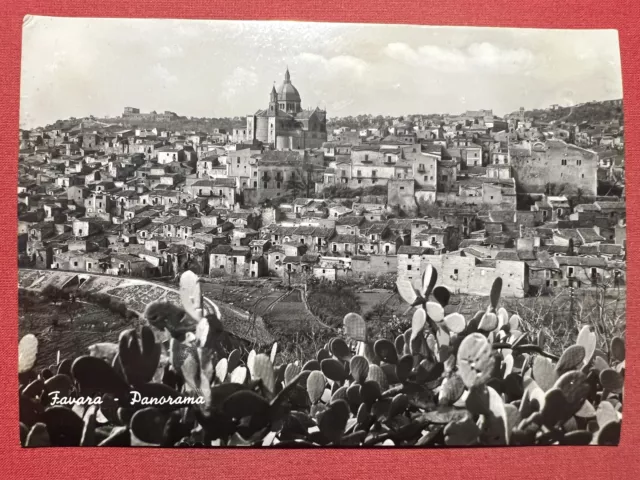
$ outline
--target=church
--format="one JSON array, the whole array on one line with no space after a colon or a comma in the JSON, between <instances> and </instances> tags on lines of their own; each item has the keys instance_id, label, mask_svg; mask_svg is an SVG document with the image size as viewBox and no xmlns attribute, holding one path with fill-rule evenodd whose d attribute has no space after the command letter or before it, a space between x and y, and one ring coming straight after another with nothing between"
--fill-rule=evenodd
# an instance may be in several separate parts
<instances>
[{"instance_id":1,"label":"church","mask_svg":"<svg viewBox=\"0 0 640 480\"><path fill-rule=\"evenodd\" d=\"M274 85L271 91L268 109L258 111L254 114L247 116L247 140L251 141L256 140L270 145L277 150L319 148L327 141L326 112L318 108L312 109L303 109L300 93L292 83L288 67L284 77L284 81L277 91Z\"/></svg>"}]
</instances>

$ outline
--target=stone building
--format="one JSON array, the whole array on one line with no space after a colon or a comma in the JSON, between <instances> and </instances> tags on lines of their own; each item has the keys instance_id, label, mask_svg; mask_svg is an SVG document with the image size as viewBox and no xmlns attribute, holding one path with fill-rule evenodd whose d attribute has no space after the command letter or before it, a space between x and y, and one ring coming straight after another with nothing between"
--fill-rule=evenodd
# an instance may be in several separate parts
<instances>
[{"instance_id":1,"label":"stone building","mask_svg":"<svg viewBox=\"0 0 640 480\"><path fill-rule=\"evenodd\" d=\"M566 143L561 140L548 140L544 142L535 142L529 146L510 150L510 159L512 167L512 172L517 184L518 191L524 193L539 193L573 195L580 193L585 197L596 197L597 190L598 153Z\"/></svg>"},{"instance_id":2,"label":"stone building","mask_svg":"<svg viewBox=\"0 0 640 480\"><path fill-rule=\"evenodd\" d=\"M524 261L512 260L481 259L472 255L467 255L462 251L439 255L430 255L428 249L420 247L404 247L398 251L398 277L410 280L417 289L420 285L422 273L429 263L438 271L438 284L446 286L452 293L485 296L489 295L493 282L497 277L501 277L503 282L502 291L502 297L510 297L523 298L529 290L529 267Z\"/></svg>"},{"instance_id":3,"label":"stone building","mask_svg":"<svg viewBox=\"0 0 640 480\"><path fill-rule=\"evenodd\" d=\"M288 68L285 74L284 81L278 90L273 86L270 95L269 105L267 109L258 111L254 114L247 116L246 138L249 142L256 140L273 146L277 149L297 149L320 148L327 141L326 116L326 111L317 108L303 110L301 96L291 81Z\"/></svg>"}]
</instances>

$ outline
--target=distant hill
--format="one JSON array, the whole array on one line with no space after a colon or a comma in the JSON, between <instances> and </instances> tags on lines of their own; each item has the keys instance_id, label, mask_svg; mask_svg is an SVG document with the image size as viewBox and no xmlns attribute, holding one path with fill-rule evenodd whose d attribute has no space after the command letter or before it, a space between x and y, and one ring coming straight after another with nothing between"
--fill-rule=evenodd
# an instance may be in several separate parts
<instances>
[{"instance_id":1,"label":"distant hill","mask_svg":"<svg viewBox=\"0 0 640 480\"><path fill-rule=\"evenodd\" d=\"M584 122L592 124L603 123L607 123L616 120L622 125L623 123L623 109L622 102L617 100L609 100L611 101L590 102L573 106L551 108L530 110L525 112L525 116L533 119L537 121L547 123L551 122L564 121L578 124Z\"/></svg>"},{"instance_id":2,"label":"distant hill","mask_svg":"<svg viewBox=\"0 0 640 480\"><path fill-rule=\"evenodd\" d=\"M246 119L241 117L229 118L195 118L181 117L169 122L164 122L132 120L123 117L103 118L88 117L80 119L81 118L72 118L58 121L45 127L46 130L53 129L69 129L83 124L85 128L89 128L92 124L97 130L106 125L120 125L124 128L129 128L133 127L142 128L152 128L156 127L172 131L196 131L212 133L215 128L224 129L230 134L233 128L246 127Z\"/></svg>"}]
</instances>

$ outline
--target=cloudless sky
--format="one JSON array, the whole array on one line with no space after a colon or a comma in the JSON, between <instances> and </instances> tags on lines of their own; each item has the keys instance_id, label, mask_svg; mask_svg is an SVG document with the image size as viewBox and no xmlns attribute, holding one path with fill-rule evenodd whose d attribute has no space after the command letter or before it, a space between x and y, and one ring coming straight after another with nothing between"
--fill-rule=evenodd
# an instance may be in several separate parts
<instances>
[{"instance_id":1,"label":"cloudless sky","mask_svg":"<svg viewBox=\"0 0 640 480\"><path fill-rule=\"evenodd\" d=\"M21 127L30 128L73 116L118 116L126 105L139 108L142 112L170 110L185 116L208 117L243 116L267 107L272 83L281 84L286 66L301 95L303 108L319 106L327 109L329 117L363 114L400 115L414 113L460 113L466 110L491 109L500 116L520 108L543 108L555 103L565 105L622 97L621 67L617 32L613 30L551 30L284 22L109 19L26 17L23 32L21 99Z\"/></svg>"}]
</instances>

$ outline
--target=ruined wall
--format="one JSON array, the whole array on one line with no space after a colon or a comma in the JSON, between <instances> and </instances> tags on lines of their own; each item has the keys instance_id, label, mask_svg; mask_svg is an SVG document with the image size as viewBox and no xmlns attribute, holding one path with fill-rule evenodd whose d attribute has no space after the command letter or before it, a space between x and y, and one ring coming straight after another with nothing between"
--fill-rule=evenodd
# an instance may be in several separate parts
<instances>
[{"instance_id":1,"label":"ruined wall","mask_svg":"<svg viewBox=\"0 0 640 480\"><path fill-rule=\"evenodd\" d=\"M514 297L521 298L525 296L529 289L529 270L528 265L524 262L516 261L496 260L496 275L501 277L503 281L502 294L505 297Z\"/></svg>"},{"instance_id":2,"label":"ruined wall","mask_svg":"<svg viewBox=\"0 0 640 480\"><path fill-rule=\"evenodd\" d=\"M574 195L580 188L584 196L596 196L597 186L598 157L596 153L562 142L554 142L553 147L546 150L532 151L530 156L513 156L511 160L513 173L516 183L518 192L527 193L546 193L548 183L555 189L551 194L563 194Z\"/></svg>"},{"instance_id":3,"label":"ruined wall","mask_svg":"<svg viewBox=\"0 0 640 480\"><path fill-rule=\"evenodd\" d=\"M408 214L417 212L417 205L415 199L415 181L412 179L390 179L387 185L388 191L388 206L398 206Z\"/></svg>"},{"instance_id":4,"label":"ruined wall","mask_svg":"<svg viewBox=\"0 0 640 480\"><path fill-rule=\"evenodd\" d=\"M396 272L398 267L398 257L394 255L370 255L366 260L352 259L352 264L351 264L353 273L363 278L364 277L378 276Z\"/></svg>"},{"instance_id":5,"label":"ruined wall","mask_svg":"<svg viewBox=\"0 0 640 480\"><path fill-rule=\"evenodd\" d=\"M438 284L446 286L452 293L488 296L494 281L497 277L501 277L503 281L502 296L521 298L525 296L529 286L528 279L528 267L525 262L513 261L496 261L495 267L476 264L476 258L471 256L451 255L426 255L421 257L419 272L415 272L415 267L408 271L398 266L398 277L410 279L417 289L420 285L420 274L430 263L438 272ZM409 259L407 263L414 263ZM401 257L399 262L403 262Z\"/></svg>"}]
</instances>

